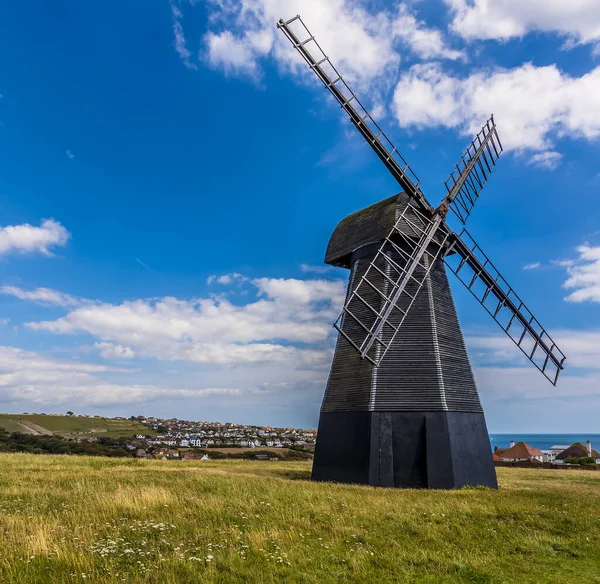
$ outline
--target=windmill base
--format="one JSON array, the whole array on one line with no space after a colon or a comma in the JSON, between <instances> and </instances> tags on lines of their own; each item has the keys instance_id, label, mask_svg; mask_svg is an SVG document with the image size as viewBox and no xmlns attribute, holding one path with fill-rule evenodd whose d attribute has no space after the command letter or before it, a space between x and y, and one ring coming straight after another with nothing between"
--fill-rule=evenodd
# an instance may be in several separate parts
<instances>
[{"instance_id":1,"label":"windmill base","mask_svg":"<svg viewBox=\"0 0 600 584\"><path fill-rule=\"evenodd\" d=\"M484 413L444 412L321 412L312 476L312 480L362 484L385 487L452 489L468 485L498 488Z\"/></svg>"}]
</instances>

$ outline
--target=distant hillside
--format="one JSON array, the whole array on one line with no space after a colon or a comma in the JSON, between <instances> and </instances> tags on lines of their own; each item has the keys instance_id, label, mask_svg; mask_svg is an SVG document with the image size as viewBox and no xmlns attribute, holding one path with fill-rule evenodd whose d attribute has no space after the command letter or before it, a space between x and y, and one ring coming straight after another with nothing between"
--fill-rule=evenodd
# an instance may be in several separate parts
<instances>
[{"instance_id":1,"label":"distant hillside","mask_svg":"<svg viewBox=\"0 0 600 584\"><path fill-rule=\"evenodd\" d=\"M155 434L155 432L137 421L99 417L69 416L61 415L24 414L0 414L0 427L10 432L18 432L35 435L56 435L69 438L96 436L104 436L118 438L128 437L137 434Z\"/></svg>"}]
</instances>

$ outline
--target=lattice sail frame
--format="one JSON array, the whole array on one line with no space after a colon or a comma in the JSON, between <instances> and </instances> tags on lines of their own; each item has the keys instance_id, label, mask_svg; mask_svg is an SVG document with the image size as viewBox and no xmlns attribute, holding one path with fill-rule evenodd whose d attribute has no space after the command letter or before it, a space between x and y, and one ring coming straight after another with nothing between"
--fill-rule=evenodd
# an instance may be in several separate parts
<instances>
[{"instance_id":1,"label":"lattice sail frame","mask_svg":"<svg viewBox=\"0 0 600 584\"><path fill-rule=\"evenodd\" d=\"M473 295L498 324L507 335L554 386L566 358L547 332L504 278L468 232L464 228L460 235L452 234L450 238L451 245L445 257L445 262L448 267ZM456 256L450 253L456 251Z\"/></svg>"},{"instance_id":2,"label":"lattice sail frame","mask_svg":"<svg viewBox=\"0 0 600 584\"><path fill-rule=\"evenodd\" d=\"M362 357L367 359L377 366L385 356L436 261L443 256L449 233L440 229L441 215L436 215L432 220L409 204L404 209L365 272L350 294L343 309L334 326L354 347ZM358 329L348 326L348 318L360 325ZM368 300L375 295L377 305ZM361 334L351 334L352 328ZM375 344L376 350L370 351Z\"/></svg>"},{"instance_id":3,"label":"lattice sail frame","mask_svg":"<svg viewBox=\"0 0 600 584\"><path fill-rule=\"evenodd\" d=\"M479 196L503 150L492 115L468 147L465 153L445 183L446 188L448 192L441 205L446 207L455 214L462 224L465 224Z\"/></svg>"},{"instance_id":4,"label":"lattice sail frame","mask_svg":"<svg viewBox=\"0 0 600 584\"><path fill-rule=\"evenodd\" d=\"M421 191L419 179L331 62L300 17L296 16L288 21L280 20L277 25L348 115L350 119L403 189L428 216L409 204L404 210L358 284L350 294L342 311L334 326L354 347L360 355L378 366L387 352L435 261L443 257L447 266L472 293L533 364L555 385L565 359L564 355L466 231L459 236L446 223L446 214L449 210L464 224L503 150L492 115L473 141L446 182L447 195L435 212ZM375 292L383 303L379 309L368 302L360 292L367 287ZM378 272L386 289L391 285L391 296L379 288L368 278ZM372 316L362 319L351 310L353 304L360 303ZM474 269L475 277L468 284L460 275L466 265ZM347 319L354 320L362 332L358 337L348 333ZM402 267L388 255L391 250L408 259ZM492 312L485 303L490 295L500 302ZM475 282L482 282L486 288L481 298L474 291ZM505 325L499 317L505 307L511 314L511 319ZM455 269L450 260L454 252L463 259ZM524 331L516 337L513 326L515 321L522 325ZM398 324L391 323L390 316L395 312L399 314ZM411 237L402 231L408 227L415 230ZM531 339L534 345L530 352L526 347L526 342ZM462 238L470 238L474 245L470 247ZM292 32L291 24L298 29ZM386 270L377 266L378 261ZM477 257L483 257L483 264Z\"/></svg>"},{"instance_id":5,"label":"lattice sail frame","mask_svg":"<svg viewBox=\"0 0 600 584\"><path fill-rule=\"evenodd\" d=\"M420 188L421 182L408 163L402 156L382 129L363 105L332 63L302 20L299 15L286 21L282 19L278 22L277 26L285 35L313 71L349 116L350 120L364 137L403 189L406 194L418 200L426 208L433 209L425 198Z\"/></svg>"}]
</instances>

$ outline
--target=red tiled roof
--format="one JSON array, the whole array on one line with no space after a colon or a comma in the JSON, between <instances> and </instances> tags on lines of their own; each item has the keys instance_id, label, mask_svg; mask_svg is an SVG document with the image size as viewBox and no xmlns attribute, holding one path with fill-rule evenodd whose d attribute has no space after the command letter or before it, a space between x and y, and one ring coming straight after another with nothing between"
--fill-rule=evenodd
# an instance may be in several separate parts
<instances>
[{"instance_id":1,"label":"red tiled roof","mask_svg":"<svg viewBox=\"0 0 600 584\"><path fill-rule=\"evenodd\" d=\"M538 456L544 456L541 450L537 448L532 447L523 442L519 442L510 448L505 450L501 454L502 459L529 459Z\"/></svg>"},{"instance_id":2,"label":"red tiled roof","mask_svg":"<svg viewBox=\"0 0 600 584\"><path fill-rule=\"evenodd\" d=\"M495 452L492 453L493 461L502 461L502 457L500 456Z\"/></svg>"}]
</instances>

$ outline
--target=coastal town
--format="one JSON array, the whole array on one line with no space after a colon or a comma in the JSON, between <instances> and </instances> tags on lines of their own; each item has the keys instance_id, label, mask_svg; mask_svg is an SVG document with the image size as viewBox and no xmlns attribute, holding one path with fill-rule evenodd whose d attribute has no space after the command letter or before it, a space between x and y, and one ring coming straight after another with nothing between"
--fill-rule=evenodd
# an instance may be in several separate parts
<instances>
[{"instance_id":1,"label":"coastal town","mask_svg":"<svg viewBox=\"0 0 600 584\"><path fill-rule=\"evenodd\" d=\"M227 458L240 458L260 460L282 460L292 458L313 458L318 431L313 429L251 425L230 422L198 421L156 417L138 416L107 418L97 415L76 415L70 411L65 413L47 413L0 414L0 432L5 431L4 441L12 442L11 449L24 449L62 453L124 456L149 459L200 460ZM495 466L529 466L549 468L574 468L584 466L589 469L600 469L600 452L593 447L591 440L582 438L582 442L557 444L541 449L523 442L509 441L506 435L506 447L489 447ZM48 436L63 442L48 442Z\"/></svg>"},{"instance_id":2,"label":"coastal town","mask_svg":"<svg viewBox=\"0 0 600 584\"><path fill-rule=\"evenodd\" d=\"M147 458L162 458L183 459L211 457L208 453L202 451L198 457L198 449L211 449L212 455L232 453L240 454L239 450L257 450L256 458L267 456L257 451L277 449L290 449L312 453L314 449L317 432L311 429L274 427L215 422L181 420L176 418L165 419L152 417L137 416L135 420L148 427L150 431L146 434L137 434L133 439L126 441L125 447L136 452L136 456Z\"/></svg>"}]
</instances>

